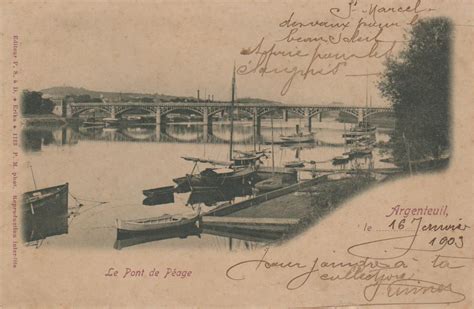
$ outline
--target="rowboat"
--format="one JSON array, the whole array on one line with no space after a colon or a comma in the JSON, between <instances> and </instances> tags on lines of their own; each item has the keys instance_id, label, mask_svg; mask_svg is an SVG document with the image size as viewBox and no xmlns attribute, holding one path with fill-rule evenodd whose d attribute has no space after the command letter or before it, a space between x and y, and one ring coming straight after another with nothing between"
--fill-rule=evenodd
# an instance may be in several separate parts
<instances>
[{"instance_id":1,"label":"rowboat","mask_svg":"<svg viewBox=\"0 0 474 309\"><path fill-rule=\"evenodd\" d=\"M160 232L164 233L184 229L196 227L198 224L199 214L187 215L174 215L167 214L157 217L129 220L124 220L116 219L117 239L135 236L136 235Z\"/></svg>"},{"instance_id":2,"label":"rowboat","mask_svg":"<svg viewBox=\"0 0 474 309\"><path fill-rule=\"evenodd\" d=\"M291 161L284 163L284 167L288 168L292 168L303 167L305 166L305 162L300 160L294 160L296 161Z\"/></svg>"},{"instance_id":3,"label":"rowboat","mask_svg":"<svg viewBox=\"0 0 474 309\"><path fill-rule=\"evenodd\" d=\"M332 160L332 164L335 165L345 164L345 163L349 162L350 158L350 155L347 153L346 153L339 156L334 157Z\"/></svg>"},{"instance_id":4,"label":"rowboat","mask_svg":"<svg viewBox=\"0 0 474 309\"><path fill-rule=\"evenodd\" d=\"M50 236L59 235L68 233L68 183L62 185L51 187L41 189L24 193L22 198L23 228L23 241L29 242L43 239Z\"/></svg>"},{"instance_id":5,"label":"rowboat","mask_svg":"<svg viewBox=\"0 0 474 309\"><path fill-rule=\"evenodd\" d=\"M143 190L142 192L145 196L150 197L154 197L160 195L173 193L174 191L174 186L164 186L166 187L162 187L151 189Z\"/></svg>"},{"instance_id":6,"label":"rowboat","mask_svg":"<svg viewBox=\"0 0 474 309\"><path fill-rule=\"evenodd\" d=\"M280 176L273 176L273 177L263 180L255 184L255 188L259 193L268 192L280 189L284 187L285 187L285 183L283 182L283 178Z\"/></svg>"},{"instance_id":7,"label":"rowboat","mask_svg":"<svg viewBox=\"0 0 474 309\"><path fill-rule=\"evenodd\" d=\"M280 135L280 138L283 142L288 143L307 143L314 142L314 137L313 133L307 133L305 134L300 132L292 135Z\"/></svg>"},{"instance_id":8,"label":"rowboat","mask_svg":"<svg viewBox=\"0 0 474 309\"><path fill-rule=\"evenodd\" d=\"M352 148L349 153L350 153L350 157L355 157L362 156L371 155L373 150L373 147L369 146L358 146L353 148Z\"/></svg>"}]
</instances>

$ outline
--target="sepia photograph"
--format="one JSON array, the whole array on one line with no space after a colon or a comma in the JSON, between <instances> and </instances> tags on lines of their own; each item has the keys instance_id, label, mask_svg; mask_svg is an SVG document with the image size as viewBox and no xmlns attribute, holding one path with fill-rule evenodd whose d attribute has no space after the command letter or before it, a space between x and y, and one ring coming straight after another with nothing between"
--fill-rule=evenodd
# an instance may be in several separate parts
<instances>
[{"instance_id":1,"label":"sepia photograph","mask_svg":"<svg viewBox=\"0 0 474 309\"><path fill-rule=\"evenodd\" d=\"M160 306L311 306L317 308L359 306L467 308L472 304L472 274L467 287L461 282L462 272L472 268L472 218L470 209L472 181L470 170L472 108L457 102L473 100L456 85L470 89L471 72L466 66L473 58L461 52L472 48L472 3L460 1L456 8L446 1L376 1L352 0L303 2L265 1L135 1L46 2L28 1L0 5L3 31L2 48L9 53L1 59L5 74L2 136L2 177L8 185L1 191L7 206L1 226L5 231L5 259L13 265L2 265L3 277L26 283L28 270L44 262L55 270L45 279L52 284L76 260L74 276L98 282L105 291L120 285L106 300L89 288L79 290L90 302L67 298L78 287L69 279L61 279L67 292L61 297L34 298L35 305L111 307L120 299L128 304L152 305L150 277L160 277L158 296L170 291ZM200 279L224 288L213 302L192 298ZM34 293L31 282L21 295L2 279L5 305L33 305L19 300L24 293ZM145 297L129 296L127 280L143 281ZM275 300L254 281L257 277L282 291ZM293 291L316 288L326 291L323 296L287 294ZM239 301L238 291L256 288L245 302ZM346 296L330 289L340 281ZM453 167L453 159L463 156L467 162ZM175 299L184 284L189 294ZM436 269L452 271L443 278ZM167 287L163 281L181 277ZM110 287L105 280L116 280Z\"/></svg>"}]
</instances>

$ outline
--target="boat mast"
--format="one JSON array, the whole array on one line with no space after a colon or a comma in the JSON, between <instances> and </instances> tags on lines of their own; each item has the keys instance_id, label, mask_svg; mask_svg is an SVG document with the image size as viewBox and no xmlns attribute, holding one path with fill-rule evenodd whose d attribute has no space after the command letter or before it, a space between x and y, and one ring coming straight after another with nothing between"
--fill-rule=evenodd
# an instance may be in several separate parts
<instances>
[{"instance_id":1,"label":"boat mast","mask_svg":"<svg viewBox=\"0 0 474 309\"><path fill-rule=\"evenodd\" d=\"M272 163L272 176L274 176L275 172L274 154L274 140L273 123L273 112L270 113L271 117L271 139Z\"/></svg>"},{"instance_id":2,"label":"boat mast","mask_svg":"<svg viewBox=\"0 0 474 309\"><path fill-rule=\"evenodd\" d=\"M231 127L230 130L230 143L229 156L229 160L232 161L233 159L233 114L234 110L235 94L235 85L236 81L235 76L235 61L234 63L232 81L232 94L231 99L230 118Z\"/></svg>"},{"instance_id":3,"label":"boat mast","mask_svg":"<svg viewBox=\"0 0 474 309\"><path fill-rule=\"evenodd\" d=\"M30 168L33 181L35 189L36 190L37 190L37 186L33 170L31 163L28 162L29 168Z\"/></svg>"},{"instance_id":4,"label":"boat mast","mask_svg":"<svg viewBox=\"0 0 474 309\"><path fill-rule=\"evenodd\" d=\"M253 117L253 149L255 154L257 153L256 144L256 137L257 139L256 132L256 117Z\"/></svg>"},{"instance_id":5,"label":"boat mast","mask_svg":"<svg viewBox=\"0 0 474 309\"><path fill-rule=\"evenodd\" d=\"M367 68L366 81L366 97L365 101L366 109L366 113L368 113L368 81L369 73L368 75L368 70ZM367 122L367 117L364 117L366 130L367 130L368 123Z\"/></svg>"}]
</instances>

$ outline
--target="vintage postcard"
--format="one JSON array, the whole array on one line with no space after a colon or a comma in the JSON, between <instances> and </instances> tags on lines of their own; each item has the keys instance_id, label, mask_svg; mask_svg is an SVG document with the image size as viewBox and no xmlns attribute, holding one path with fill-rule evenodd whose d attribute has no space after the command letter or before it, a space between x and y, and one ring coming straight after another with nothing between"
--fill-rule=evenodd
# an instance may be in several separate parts
<instances>
[{"instance_id":1,"label":"vintage postcard","mask_svg":"<svg viewBox=\"0 0 474 309\"><path fill-rule=\"evenodd\" d=\"M141 1L5 1L0 4L1 62L1 123L0 307L86 307L182 307L215 308L233 307L390 308L472 308L474 252L472 206L473 58L474 2L467 0L214 1Z\"/></svg>"}]
</instances>

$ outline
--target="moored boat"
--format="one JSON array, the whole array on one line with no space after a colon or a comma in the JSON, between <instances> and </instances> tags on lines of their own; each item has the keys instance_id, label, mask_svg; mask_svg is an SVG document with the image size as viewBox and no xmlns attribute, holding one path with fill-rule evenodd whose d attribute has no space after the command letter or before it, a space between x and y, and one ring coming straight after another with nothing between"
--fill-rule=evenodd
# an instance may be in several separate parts
<instances>
[{"instance_id":1,"label":"moored boat","mask_svg":"<svg viewBox=\"0 0 474 309\"><path fill-rule=\"evenodd\" d=\"M375 140L376 128L376 127L369 124L370 123L361 122L356 126L350 129L349 133L345 133L341 136L345 139L346 144L350 144L364 141L369 140Z\"/></svg>"},{"instance_id":2,"label":"moored boat","mask_svg":"<svg viewBox=\"0 0 474 309\"><path fill-rule=\"evenodd\" d=\"M195 228L198 224L199 214L185 215L174 215L166 214L161 216L141 219L125 220L116 219L117 239L136 236L136 235L160 232L164 233L189 228Z\"/></svg>"},{"instance_id":3,"label":"moored boat","mask_svg":"<svg viewBox=\"0 0 474 309\"><path fill-rule=\"evenodd\" d=\"M291 161L284 163L284 167L288 168L292 168L303 167L305 166L305 162L300 160L294 160L296 161Z\"/></svg>"},{"instance_id":4,"label":"moored boat","mask_svg":"<svg viewBox=\"0 0 474 309\"><path fill-rule=\"evenodd\" d=\"M283 178L279 176L273 176L273 177L263 180L255 184L255 189L260 193L268 192L280 189L284 187L285 187L285 183L283 182Z\"/></svg>"},{"instance_id":5,"label":"moored boat","mask_svg":"<svg viewBox=\"0 0 474 309\"><path fill-rule=\"evenodd\" d=\"M59 235L68 233L68 183L62 185L51 187L41 189L24 193L22 202L23 224L23 240L26 242L40 240L50 236Z\"/></svg>"},{"instance_id":6,"label":"moored boat","mask_svg":"<svg viewBox=\"0 0 474 309\"><path fill-rule=\"evenodd\" d=\"M174 186L164 186L166 187L162 187L151 189L143 190L142 192L145 196L149 197L153 197L159 195L165 194L169 194L174 192Z\"/></svg>"},{"instance_id":7,"label":"moored boat","mask_svg":"<svg viewBox=\"0 0 474 309\"><path fill-rule=\"evenodd\" d=\"M280 138L283 142L288 143L309 143L314 142L314 137L313 133L304 133L300 132L292 135L280 135Z\"/></svg>"},{"instance_id":8,"label":"moored boat","mask_svg":"<svg viewBox=\"0 0 474 309\"><path fill-rule=\"evenodd\" d=\"M350 155L347 153L346 153L339 156L334 157L332 160L332 164L335 165L345 164L349 162L350 158Z\"/></svg>"},{"instance_id":9,"label":"moored boat","mask_svg":"<svg viewBox=\"0 0 474 309\"><path fill-rule=\"evenodd\" d=\"M362 156L371 155L373 150L373 147L371 146L357 146L353 148L349 151L351 157L355 157Z\"/></svg>"}]
</instances>

